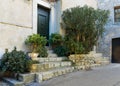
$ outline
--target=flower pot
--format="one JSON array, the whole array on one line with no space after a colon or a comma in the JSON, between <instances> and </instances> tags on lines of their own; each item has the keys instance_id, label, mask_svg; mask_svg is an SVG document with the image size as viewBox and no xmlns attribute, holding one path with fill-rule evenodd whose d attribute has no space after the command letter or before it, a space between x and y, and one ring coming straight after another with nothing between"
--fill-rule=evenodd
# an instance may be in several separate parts
<instances>
[{"instance_id":1,"label":"flower pot","mask_svg":"<svg viewBox=\"0 0 120 86\"><path fill-rule=\"evenodd\" d=\"M39 54L40 53L29 53L28 55L30 56L32 60L37 60L37 58Z\"/></svg>"}]
</instances>

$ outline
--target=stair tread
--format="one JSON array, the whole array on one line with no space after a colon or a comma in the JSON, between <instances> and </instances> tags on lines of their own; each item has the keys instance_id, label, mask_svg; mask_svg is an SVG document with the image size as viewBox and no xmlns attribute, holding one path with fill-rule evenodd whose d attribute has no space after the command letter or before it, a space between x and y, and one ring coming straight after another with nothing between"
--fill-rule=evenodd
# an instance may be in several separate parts
<instances>
[{"instance_id":1,"label":"stair tread","mask_svg":"<svg viewBox=\"0 0 120 86\"><path fill-rule=\"evenodd\" d=\"M50 61L46 62L40 62L40 64L51 63L71 63L71 61Z\"/></svg>"},{"instance_id":2,"label":"stair tread","mask_svg":"<svg viewBox=\"0 0 120 86\"><path fill-rule=\"evenodd\" d=\"M42 72L36 72L38 73L42 73L40 74L44 73L51 72L58 70L69 68L75 68L72 66L68 66L64 67L55 68Z\"/></svg>"}]
</instances>

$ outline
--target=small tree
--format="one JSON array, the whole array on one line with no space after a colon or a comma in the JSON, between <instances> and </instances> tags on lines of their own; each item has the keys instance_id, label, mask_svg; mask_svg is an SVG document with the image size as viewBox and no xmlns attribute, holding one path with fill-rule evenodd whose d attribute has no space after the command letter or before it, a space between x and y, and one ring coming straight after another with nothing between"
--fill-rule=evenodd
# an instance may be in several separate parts
<instances>
[{"instance_id":1,"label":"small tree","mask_svg":"<svg viewBox=\"0 0 120 86\"><path fill-rule=\"evenodd\" d=\"M108 19L109 13L109 11L97 9L92 8L92 7L85 6L83 7L76 7L65 10L62 15L62 24L61 22L63 29L65 29L66 34L65 35L66 45L69 49L71 54L72 53L87 53L92 50L93 46L96 44L99 37L102 36L102 35L104 31L104 26L106 23ZM81 50L82 48L82 52Z\"/></svg>"}]
</instances>

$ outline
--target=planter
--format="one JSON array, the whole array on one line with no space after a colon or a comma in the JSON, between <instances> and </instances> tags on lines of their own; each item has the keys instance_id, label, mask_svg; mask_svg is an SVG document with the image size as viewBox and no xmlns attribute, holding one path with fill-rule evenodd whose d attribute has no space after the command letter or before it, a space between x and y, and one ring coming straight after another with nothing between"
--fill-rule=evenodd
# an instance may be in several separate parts
<instances>
[{"instance_id":1,"label":"planter","mask_svg":"<svg viewBox=\"0 0 120 86\"><path fill-rule=\"evenodd\" d=\"M28 55L30 56L32 60L37 60L37 58L39 54L40 53L29 53Z\"/></svg>"}]
</instances>

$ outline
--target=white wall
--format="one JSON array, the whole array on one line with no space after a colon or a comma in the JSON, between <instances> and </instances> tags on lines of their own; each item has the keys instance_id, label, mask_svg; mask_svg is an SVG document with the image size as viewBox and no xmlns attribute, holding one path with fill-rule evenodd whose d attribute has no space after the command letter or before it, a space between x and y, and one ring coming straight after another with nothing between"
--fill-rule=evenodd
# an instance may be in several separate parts
<instances>
[{"instance_id":1,"label":"white wall","mask_svg":"<svg viewBox=\"0 0 120 86\"><path fill-rule=\"evenodd\" d=\"M15 46L20 50L23 49L21 50L26 50L26 48L24 44L24 41L28 35L32 34L32 0L28 1L29 0L0 0L0 9L1 7L0 12L0 59L1 57L4 52L5 48L8 48L9 50L13 49L14 45Z\"/></svg>"},{"instance_id":2,"label":"white wall","mask_svg":"<svg viewBox=\"0 0 120 86\"><path fill-rule=\"evenodd\" d=\"M72 7L81 6L87 5L93 7L93 8L97 8L97 4L96 0L62 0L62 10L64 10Z\"/></svg>"}]
</instances>

